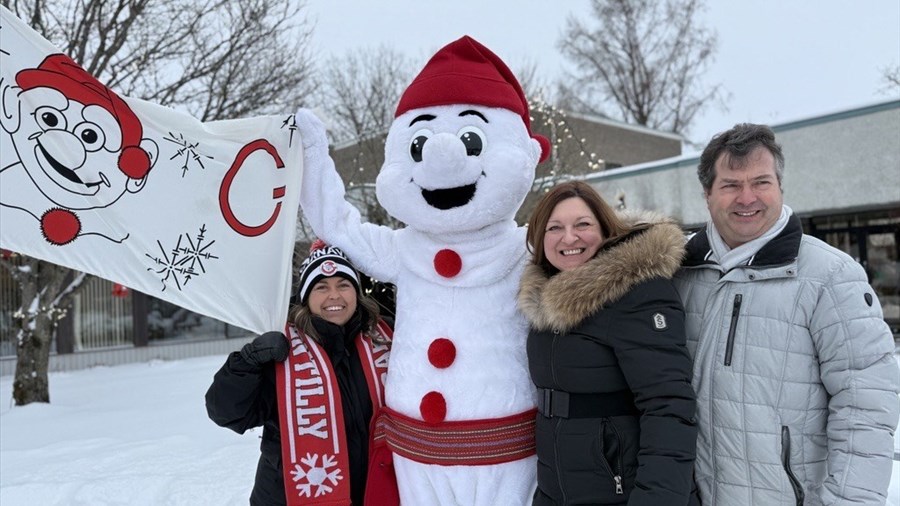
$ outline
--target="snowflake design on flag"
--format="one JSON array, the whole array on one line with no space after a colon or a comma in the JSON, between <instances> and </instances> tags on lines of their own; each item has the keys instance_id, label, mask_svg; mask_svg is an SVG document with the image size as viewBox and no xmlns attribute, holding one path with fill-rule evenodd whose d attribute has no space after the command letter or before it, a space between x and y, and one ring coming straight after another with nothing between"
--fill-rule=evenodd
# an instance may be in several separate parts
<instances>
[{"instance_id":1,"label":"snowflake design on flag","mask_svg":"<svg viewBox=\"0 0 900 506\"><path fill-rule=\"evenodd\" d=\"M293 476L293 481L297 483L295 487L300 493L301 496L312 497L319 497L333 491L333 486L336 486L339 480L344 479L341 475L341 470L336 468L337 463L334 456L322 455L321 467L317 463L320 455L307 453L305 458L300 459L302 464L305 464L305 468L299 464L295 464L295 469L290 472ZM315 487L315 495L313 496L313 487ZM331 485L326 484L327 480ZM329 468L335 468L330 471Z\"/></svg>"},{"instance_id":2,"label":"snowflake design on flag","mask_svg":"<svg viewBox=\"0 0 900 506\"><path fill-rule=\"evenodd\" d=\"M161 281L163 285L162 291L166 290L168 282L173 282L179 290L194 277L207 272L203 261L220 258L207 250L216 242L214 240L205 244L206 236L205 224L200 227L197 237L193 240L190 235L186 233L179 235L175 246L168 253L159 240L156 240L160 250L160 256L152 256L148 253L144 254L149 258L160 268L155 270L152 266L147 271L153 271L162 276Z\"/></svg>"},{"instance_id":3,"label":"snowflake design on flag","mask_svg":"<svg viewBox=\"0 0 900 506\"><path fill-rule=\"evenodd\" d=\"M198 165L201 169L205 169L203 162L203 158L214 159L211 156L199 153L196 150L200 142L189 143L180 132L177 136L173 133L168 131L168 136L163 139L179 146L179 148L170 158L170 160L183 156L185 160L181 167L183 179L189 169L189 163L192 161Z\"/></svg>"}]
</instances>

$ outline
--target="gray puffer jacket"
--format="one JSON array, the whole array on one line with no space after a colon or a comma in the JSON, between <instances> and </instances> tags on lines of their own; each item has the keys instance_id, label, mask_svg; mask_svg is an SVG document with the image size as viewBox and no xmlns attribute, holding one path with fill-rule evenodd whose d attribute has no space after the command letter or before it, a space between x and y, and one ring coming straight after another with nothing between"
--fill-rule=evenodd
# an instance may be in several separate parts
<instances>
[{"instance_id":1,"label":"gray puffer jacket","mask_svg":"<svg viewBox=\"0 0 900 506\"><path fill-rule=\"evenodd\" d=\"M687 345L694 358L694 386L697 393L699 432L695 476L704 505L884 505L891 472L892 436L898 420L900 381L891 334L882 317L881 307L860 265L849 256L812 237L803 235L799 219L793 215L784 231L766 245L747 264L722 273L718 265L706 260L710 249L705 230L695 235L688 243L686 260L674 281L686 308Z\"/></svg>"}]
</instances>

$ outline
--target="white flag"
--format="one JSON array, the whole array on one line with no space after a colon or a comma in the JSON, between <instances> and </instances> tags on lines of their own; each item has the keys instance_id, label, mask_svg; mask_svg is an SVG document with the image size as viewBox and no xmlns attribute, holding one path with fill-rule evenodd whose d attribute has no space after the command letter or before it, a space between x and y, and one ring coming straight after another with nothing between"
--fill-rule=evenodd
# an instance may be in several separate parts
<instances>
[{"instance_id":1,"label":"white flag","mask_svg":"<svg viewBox=\"0 0 900 506\"><path fill-rule=\"evenodd\" d=\"M116 95L5 8L0 7L0 228L0 247L96 275L256 333L284 328L291 285L291 261L296 226L301 165L301 144L290 115L203 123L183 113L143 101Z\"/></svg>"}]
</instances>

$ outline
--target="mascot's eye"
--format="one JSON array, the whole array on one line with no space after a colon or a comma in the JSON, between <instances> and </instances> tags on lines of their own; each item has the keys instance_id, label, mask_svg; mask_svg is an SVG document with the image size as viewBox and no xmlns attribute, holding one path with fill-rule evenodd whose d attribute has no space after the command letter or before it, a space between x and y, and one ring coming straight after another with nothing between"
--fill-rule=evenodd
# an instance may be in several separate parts
<instances>
[{"instance_id":1,"label":"mascot's eye","mask_svg":"<svg viewBox=\"0 0 900 506\"><path fill-rule=\"evenodd\" d=\"M105 142L105 136L103 130L96 124L88 122L84 122L77 125L74 130L74 133L83 144L88 152L93 152L102 148Z\"/></svg>"},{"instance_id":2,"label":"mascot's eye","mask_svg":"<svg viewBox=\"0 0 900 506\"><path fill-rule=\"evenodd\" d=\"M485 135L479 128L472 126L468 126L463 128L458 132L458 136L465 146L467 151L467 156L479 156L484 148L484 143Z\"/></svg>"},{"instance_id":3,"label":"mascot's eye","mask_svg":"<svg viewBox=\"0 0 900 506\"><path fill-rule=\"evenodd\" d=\"M34 113L34 115L40 128L45 129L51 129L55 128L60 129L65 129L67 125L65 117L62 112L54 108L47 106L37 107Z\"/></svg>"},{"instance_id":4,"label":"mascot's eye","mask_svg":"<svg viewBox=\"0 0 900 506\"><path fill-rule=\"evenodd\" d=\"M420 130L413 134L413 139L410 145L410 155L414 162L422 162L422 154L425 143L432 134L429 130Z\"/></svg>"},{"instance_id":5,"label":"mascot's eye","mask_svg":"<svg viewBox=\"0 0 900 506\"><path fill-rule=\"evenodd\" d=\"M428 138L424 136L418 136L414 138L410 146L410 154L415 162L422 162L422 152L424 145Z\"/></svg>"}]
</instances>

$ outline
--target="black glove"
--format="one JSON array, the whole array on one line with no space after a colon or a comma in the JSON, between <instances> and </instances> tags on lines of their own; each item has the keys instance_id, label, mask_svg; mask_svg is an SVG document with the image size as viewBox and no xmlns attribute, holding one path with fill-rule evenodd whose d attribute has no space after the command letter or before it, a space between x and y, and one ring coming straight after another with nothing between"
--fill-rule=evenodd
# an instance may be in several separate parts
<instances>
[{"instance_id":1,"label":"black glove","mask_svg":"<svg viewBox=\"0 0 900 506\"><path fill-rule=\"evenodd\" d=\"M258 367L270 362L281 362L287 358L290 350L288 341L282 332L271 331L260 335L251 342L243 346L240 352L242 358L249 364Z\"/></svg>"}]
</instances>

